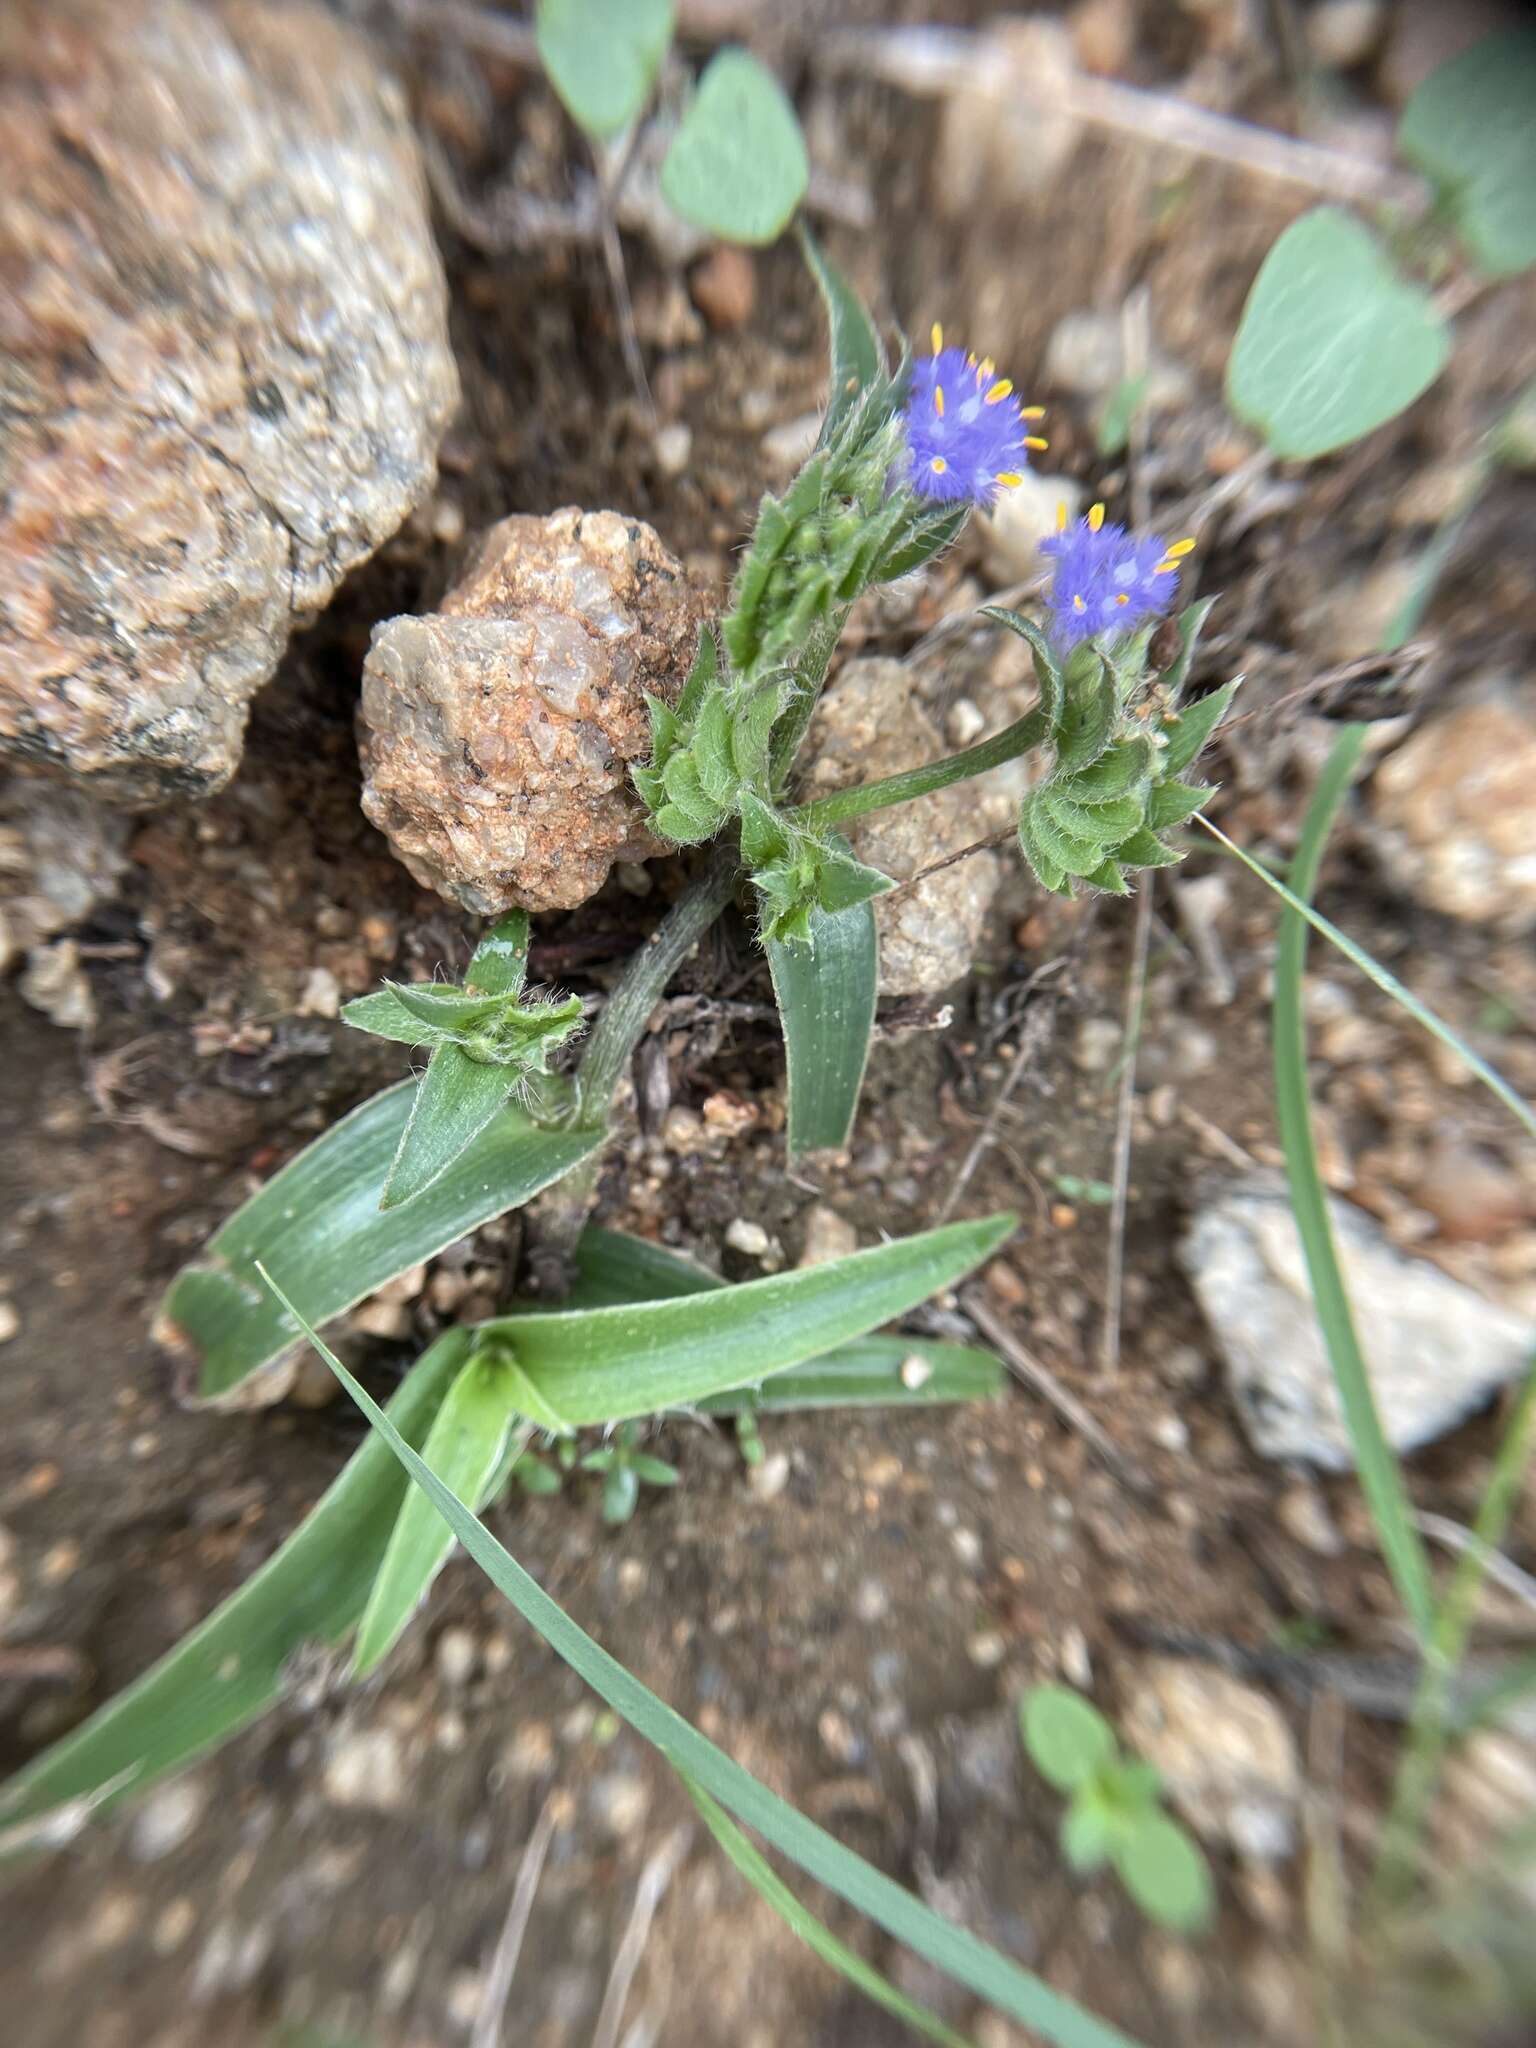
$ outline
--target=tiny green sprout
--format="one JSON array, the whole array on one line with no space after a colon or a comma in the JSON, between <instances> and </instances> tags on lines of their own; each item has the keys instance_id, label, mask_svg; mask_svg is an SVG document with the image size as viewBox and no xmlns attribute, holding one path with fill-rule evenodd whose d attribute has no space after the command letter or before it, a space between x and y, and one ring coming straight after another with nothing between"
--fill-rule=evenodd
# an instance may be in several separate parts
<instances>
[{"instance_id":1,"label":"tiny green sprout","mask_svg":"<svg viewBox=\"0 0 1536 2048\"><path fill-rule=\"evenodd\" d=\"M750 1468L762 1465L766 1455L765 1447L760 1433L756 1416L750 1408L743 1408L735 1418L735 1431L738 1448L744 1464Z\"/></svg>"},{"instance_id":2,"label":"tiny green sprout","mask_svg":"<svg viewBox=\"0 0 1536 2048\"><path fill-rule=\"evenodd\" d=\"M1101 1180L1082 1177L1068 1173L1059 1173L1054 1176L1054 1186L1065 1200L1092 1206L1107 1206L1113 1201L1114 1191L1111 1185Z\"/></svg>"},{"instance_id":3,"label":"tiny green sprout","mask_svg":"<svg viewBox=\"0 0 1536 2048\"><path fill-rule=\"evenodd\" d=\"M1212 1919L1214 1899L1211 1875L1203 1853L1187 1830L1164 1810L1160 1777L1152 1765L1124 1753L1110 1724L1089 1701L1065 1686L1045 1685L1032 1689L1021 1703L1019 1713L1022 1742L1036 1769L1069 1803L1061 1825L1061 1847L1069 1866L1085 1876L1110 1863L1144 1915L1180 1933L1200 1933Z\"/></svg>"},{"instance_id":4,"label":"tiny green sprout","mask_svg":"<svg viewBox=\"0 0 1536 2048\"><path fill-rule=\"evenodd\" d=\"M511 1466L510 1479L529 1497L546 1497L558 1494L562 1488L562 1472L545 1458L526 1449Z\"/></svg>"},{"instance_id":5,"label":"tiny green sprout","mask_svg":"<svg viewBox=\"0 0 1536 2048\"><path fill-rule=\"evenodd\" d=\"M638 1450L639 1426L632 1422L621 1425L610 1443L579 1458L579 1470L603 1474L602 1513L604 1522L616 1526L628 1522L636 1511L641 1484L662 1488L678 1485L680 1475L674 1466Z\"/></svg>"},{"instance_id":6,"label":"tiny green sprout","mask_svg":"<svg viewBox=\"0 0 1536 2048\"><path fill-rule=\"evenodd\" d=\"M342 1018L353 1028L429 1050L430 1056L379 1203L382 1209L398 1207L434 1185L514 1096L538 1086L559 1087L551 1075L550 1056L573 1037L583 1021L581 999L530 997L524 989L529 945L529 917L518 909L493 926L479 942L462 983L386 983L381 990L345 1005Z\"/></svg>"}]
</instances>

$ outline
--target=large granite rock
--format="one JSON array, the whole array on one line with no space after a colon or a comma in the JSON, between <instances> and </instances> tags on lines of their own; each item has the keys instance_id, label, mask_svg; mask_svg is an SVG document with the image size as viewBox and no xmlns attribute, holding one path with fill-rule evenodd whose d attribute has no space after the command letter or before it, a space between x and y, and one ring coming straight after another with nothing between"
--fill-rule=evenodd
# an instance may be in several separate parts
<instances>
[{"instance_id":1,"label":"large granite rock","mask_svg":"<svg viewBox=\"0 0 1536 2048\"><path fill-rule=\"evenodd\" d=\"M543 518L515 515L489 530L465 574L433 616L393 618L376 629L365 667L359 717L365 812L418 881L481 915L575 907L600 888L614 861L660 853L628 778L629 763L649 757L648 693L675 700L696 650L704 613L680 566L649 526L614 512L567 509Z\"/></svg>"},{"instance_id":2,"label":"large granite rock","mask_svg":"<svg viewBox=\"0 0 1536 2048\"><path fill-rule=\"evenodd\" d=\"M317 6L238 0L12 0L0 13L0 148L6 167L0 218L0 757L131 805L215 790L238 764L249 699L275 667L292 627L323 606L343 576L390 535L432 482L437 444L457 399L442 272L430 235L417 152L401 95L357 36Z\"/></svg>"}]
</instances>

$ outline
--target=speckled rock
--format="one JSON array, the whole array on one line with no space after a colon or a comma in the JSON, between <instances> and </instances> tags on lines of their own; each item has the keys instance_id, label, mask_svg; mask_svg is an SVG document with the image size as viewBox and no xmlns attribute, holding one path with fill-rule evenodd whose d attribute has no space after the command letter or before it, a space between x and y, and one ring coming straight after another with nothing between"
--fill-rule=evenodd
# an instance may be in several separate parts
<instances>
[{"instance_id":1,"label":"speckled rock","mask_svg":"<svg viewBox=\"0 0 1536 2048\"><path fill-rule=\"evenodd\" d=\"M806 797L900 773L951 751L916 695L912 673L897 661L875 657L848 663L819 706L800 761L800 779ZM880 936L880 990L887 995L936 993L949 987L968 972L1003 870L998 857L990 851L977 854L874 904ZM962 784L852 822L844 829L857 857L899 882L1009 823L1009 809L979 783Z\"/></svg>"},{"instance_id":2,"label":"speckled rock","mask_svg":"<svg viewBox=\"0 0 1536 2048\"><path fill-rule=\"evenodd\" d=\"M1496 680L1428 722L1380 765L1371 787L1371 811L1381 852L1395 878L1430 908L1515 936L1536 927L1536 690Z\"/></svg>"},{"instance_id":3,"label":"speckled rock","mask_svg":"<svg viewBox=\"0 0 1536 2048\"><path fill-rule=\"evenodd\" d=\"M1203 1837L1257 1863L1273 1862L1288 1855L1294 1846L1295 1816L1301 1790L1300 1762L1294 1739L1278 1707L1265 1693L1214 1667L1174 1658L1153 1658L1146 1663L1126 1703L1120 1725L1127 1743L1159 1770L1171 1802Z\"/></svg>"},{"instance_id":4,"label":"speckled rock","mask_svg":"<svg viewBox=\"0 0 1536 2048\"><path fill-rule=\"evenodd\" d=\"M1259 1173L1235 1182L1199 1208L1178 1250L1224 1361L1238 1414L1255 1449L1268 1458L1301 1460L1330 1470L1351 1470L1353 1455L1333 1375L1314 1313L1307 1272L1287 1189L1279 1175ZM1390 1244L1373 1218L1349 1203L1332 1197L1329 1213L1385 1433L1399 1452L1433 1441L1525 1371L1536 1333L1528 1319L1495 1304L1425 1260L1405 1256Z\"/></svg>"},{"instance_id":5,"label":"speckled rock","mask_svg":"<svg viewBox=\"0 0 1536 2048\"><path fill-rule=\"evenodd\" d=\"M29 948L86 918L99 903L111 897L125 863L130 820L105 809L75 791L17 778L0 787L0 972Z\"/></svg>"},{"instance_id":6,"label":"speckled rock","mask_svg":"<svg viewBox=\"0 0 1536 2048\"><path fill-rule=\"evenodd\" d=\"M7 169L0 254L0 755L29 771L74 779L110 801L137 804L216 790L238 764L249 700L275 667L293 625L322 608L347 571L373 552L432 484L437 442L457 399L442 270L431 240L417 151L403 98L361 39L318 6L234 0L15 0L0 13L0 129Z\"/></svg>"},{"instance_id":7,"label":"speckled rock","mask_svg":"<svg viewBox=\"0 0 1536 2048\"><path fill-rule=\"evenodd\" d=\"M600 888L613 863L659 852L628 779L628 765L650 753L646 692L675 700L695 651L704 614L679 565L649 526L618 514L568 508L543 518L514 515L492 528L437 615L391 619L376 629L365 667L359 717L365 812L417 880L479 914L575 907Z\"/></svg>"}]
</instances>

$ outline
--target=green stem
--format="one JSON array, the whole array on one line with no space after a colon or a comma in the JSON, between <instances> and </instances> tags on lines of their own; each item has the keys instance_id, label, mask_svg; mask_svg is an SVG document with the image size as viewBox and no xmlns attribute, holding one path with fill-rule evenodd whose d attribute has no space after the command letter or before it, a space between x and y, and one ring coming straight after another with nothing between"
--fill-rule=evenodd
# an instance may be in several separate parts
<instances>
[{"instance_id":1,"label":"green stem","mask_svg":"<svg viewBox=\"0 0 1536 2048\"><path fill-rule=\"evenodd\" d=\"M1372 1886L1377 1909L1401 1900L1410 1888L1416 1847L1423 1828L1451 1732L1451 1689L1467 1646L1487 1559L1500 1548L1520 1495L1528 1465L1536 1445L1536 1362L1534 1358L1495 1458L1494 1468L1473 1524L1472 1541L1462 1555L1435 1618L1401 1756Z\"/></svg>"},{"instance_id":2,"label":"green stem","mask_svg":"<svg viewBox=\"0 0 1536 2048\"><path fill-rule=\"evenodd\" d=\"M734 845L722 845L664 918L649 940L632 956L588 1040L577 1073L577 1123L591 1128L605 1124L614 1092L672 974L716 920L735 891L740 871L739 855Z\"/></svg>"},{"instance_id":3,"label":"green stem","mask_svg":"<svg viewBox=\"0 0 1536 2048\"><path fill-rule=\"evenodd\" d=\"M997 734L956 755L880 780L833 793L799 807L793 814L798 822L812 828L832 825L920 797L996 767L1034 748L1046 738L1050 725L1044 710L1038 707Z\"/></svg>"}]
</instances>

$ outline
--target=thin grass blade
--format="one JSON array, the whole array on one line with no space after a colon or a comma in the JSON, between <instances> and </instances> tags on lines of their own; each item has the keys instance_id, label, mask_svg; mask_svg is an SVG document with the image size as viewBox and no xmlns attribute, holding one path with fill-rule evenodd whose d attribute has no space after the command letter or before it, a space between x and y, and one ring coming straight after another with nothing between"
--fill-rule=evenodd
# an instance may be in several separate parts
<instances>
[{"instance_id":1,"label":"thin grass blade","mask_svg":"<svg viewBox=\"0 0 1536 2048\"><path fill-rule=\"evenodd\" d=\"M701 1734L592 1640L435 1475L341 1362L310 1331L311 1341L416 1483L427 1493L469 1554L523 1617L593 1690L678 1770L817 1880L834 1890L898 1940L1058 2048L1140 2048L1138 2044L959 1926L947 1921L776 1795ZM286 1312L301 1320L291 1303Z\"/></svg>"},{"instance_id":2,"label":"thin grass blade","mask_svg":"<svg viewBox=\"0 0 1536 2048\"><path fill-rule=\"evenodd\" d=\"M1281 920L1274 982L1273 1025L1276 1113L1293 1208L1307 1266L1317 1316L1334 1373L1364 1495L1388 1569L1418 1634L1427 1641L1433 1622L1432 1584L1424 1545L1411 1519L1411 1507L1400 1467L1383 1429L1357 1333L1329 1218L1311 1122L1302 988L1307 946L1306 900L1314 890L1328 833L1351 778L1365 735L1364 726L1345 726L1337 740L1306 815L1292 869L1297 891L1283 890L1288 906Z\"/></svg>"}]
</instances>

